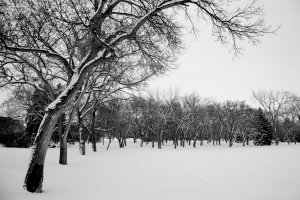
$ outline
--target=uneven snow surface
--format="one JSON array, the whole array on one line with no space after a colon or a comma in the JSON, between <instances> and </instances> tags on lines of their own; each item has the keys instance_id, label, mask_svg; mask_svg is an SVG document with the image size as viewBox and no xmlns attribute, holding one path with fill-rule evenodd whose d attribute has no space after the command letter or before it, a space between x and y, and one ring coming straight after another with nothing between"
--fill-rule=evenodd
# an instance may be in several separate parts
<instances>
[{"instance_id":1,"label":"uneven snow surface","mask_svg":"<svg viewBox=\"0 0 300 200\"><path fill-rule=\"evenodd\" d=\"M167 200L270 200L300 200L300 144L261 147L251 146L244 147L237 143L230 149L225 143L220 146L213 146L210 143L195 149L190 146L174 149L170 142L164 145L162 149L152 149L150 143L142 148L131 142L123 149L119 149L115 140L109 150L105 150L106 145L97 144L98 152L92 152L91 144L87 145L87 155L83 156L79 154L78 145L68 146L68 165L64 166L58 164L59 148L48 149L45 166L45 174L42 194L34 194L24 191L22 187L30 156L30 149L0 148L0 200L58 200L62 199L69 200Z\"/></svg>"}]
</instances>

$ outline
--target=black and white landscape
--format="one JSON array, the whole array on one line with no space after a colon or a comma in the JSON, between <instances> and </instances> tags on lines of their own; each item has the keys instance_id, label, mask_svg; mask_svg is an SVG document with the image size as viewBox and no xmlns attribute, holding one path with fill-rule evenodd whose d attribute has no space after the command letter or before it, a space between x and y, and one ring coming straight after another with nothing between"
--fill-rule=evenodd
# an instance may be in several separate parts
<instances>
[{"instance_id":1,"label":"black and white landscape","mask_svg":"<svg viewBox=\"0 0 300 200\"><path fill-rule=\"evenodd\" d=\"M222 0L64 0L0 0L0 199L81 199L85 198L102 199L196 199L299 200L300 168L300 95L299 91L300 57L300 2L292 0L283 2L267 0L230 1Z\"/></svg>"}]
</instances>

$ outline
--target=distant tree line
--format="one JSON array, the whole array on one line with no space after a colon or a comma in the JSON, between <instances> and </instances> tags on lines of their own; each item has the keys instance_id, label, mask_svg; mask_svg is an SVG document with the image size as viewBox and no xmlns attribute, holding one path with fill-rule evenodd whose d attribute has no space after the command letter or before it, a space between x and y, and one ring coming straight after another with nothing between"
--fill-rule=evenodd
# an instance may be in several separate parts
<instances>
[{"instance_id":1,"label":"distant tree line","mask_svg":"<svg viewBox=\"0 0 300 200\"><path fill-rule=\"evenodd\" d=\"M202 98L194 93L185 96L181 96L177 93L173 91L163 92L156 91L145 95L133 96L126 98L114 95L104 101L93 101L93 108L82 112L86 114L79 116L80 111L77 110L77 116L74 121L70 125L68 137L69 142L80 141L80 152L85 155L85 143L90 141L93 145L93 150L96 151L96 143L105 138L109 139L108 148L112 139L116 138L121 148L125 147L127 138L133 138L134 142L139 141L141 146L150 142L153 148L156 144L159 149L165 142L172 142L174 147L191 145L195 148L197 144L202 146L204 141L216 145L220 145L221 141L225 141L231 147L235 141L247 146L251 140L256 145L270 145L273 143L282 142L295 143L300 141L299 106L299 98L292 93L284 92L278 92L277 95L282 96L286 99L280 106L279 110L267 110L270 106L257 109L253 108L242 101L227 101L220 103L208 99ZM1 137L10 139L1 139L0 141L7 146L27 147L31 145L42 119L44 110L48 103L47 97L41 92L35 91L27 102L31 102L26 111L26 128L18 129L17 134L21 134L21 137L14 138L15 133L11 131L11 126L2 127ZM59 142L58 125L52 135L53 144ZM266 96L277 93L273 92L261 91L252 95L257 98L258 94ZM66 115L64 115L62 130L65 130L67 124ZM275 125L271 116L276 115L273 113L277 111ZM83 108L86 102L81 102ZM274 99L268 103L275 103ZM4 135L4 129L8 129ZM15 121L10 118L11 122ZM271 106L274 109L275 105Z\"/></svg>"},{"instance_id":2,"label":"distant tree line","mask_svg":"<svg viewBox=\"0 0 300 200\"><path fill-rule=\"evenodd\" d=\"M197 142L201 146L204 140L213 144L221 144L221 140L225 140L231 148L234 142L240 142L244 145L248 144L252 139L255 145L270 145L273 143L278 144L278 141L292 143L300 142L299 110L293 106L295 103L295 95L289 93L285 93L289 99L278 113L275 127L267 111L261 108L257 109L253 108L242 101L228 101L221 103L201 98L195 94L188 95L181 97L177 94L172 92L164 95L160 93L152 94L145 96L136 96L126 101L115 99L108 103L102 104L100 109L96 113L96 126L100 132L100 137L117 138L121 147L124 147L124 142L128 138L139 139L141 147L145 143L151 142L152 147L156 144L158 148L162 148L162 144L169 141L173 142L175 149L179 146L192 145L196 148Z\"/></svg>"}]
</instances>

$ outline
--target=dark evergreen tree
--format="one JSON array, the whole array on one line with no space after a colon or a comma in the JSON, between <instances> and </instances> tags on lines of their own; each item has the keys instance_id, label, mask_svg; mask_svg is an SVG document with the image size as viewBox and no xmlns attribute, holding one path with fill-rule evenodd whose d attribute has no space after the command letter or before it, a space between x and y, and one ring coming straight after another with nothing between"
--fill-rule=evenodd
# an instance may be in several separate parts
<instances>
[{"instance_id":1,"label":"dark evergreen tree","mask_svg":"<svg viewBox=\"0 0 300 200\"><path fill-rule=\"evenodd\" d=\"M258 108L260 109L257 111L255 122L255 127L257 131L257 132L254 138L254 145L261 145L259 146L266 145L270 145L272 144L272 140L274 136L274 129L272 125L266 117L262 110L262 109Z\"/></svg>"}]
</instances>

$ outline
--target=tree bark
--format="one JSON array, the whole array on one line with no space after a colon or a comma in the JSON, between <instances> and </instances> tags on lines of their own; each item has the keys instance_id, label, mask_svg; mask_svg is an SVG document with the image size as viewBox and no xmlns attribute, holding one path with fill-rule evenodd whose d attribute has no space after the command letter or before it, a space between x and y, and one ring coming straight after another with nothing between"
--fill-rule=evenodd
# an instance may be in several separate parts
<instances>
[{"instance_id":1,"label":"tree bark","mask_svg":"<svg viewBox=\"0 0 300 200\"><path fill-rule=\"evenodd\" d=\"M67 165L67 137L61 137L60 142L60 151L59 164L66 165Z\"/></svg>"},{"instance_id":2,"label":"tree bark","mask_svg":"<svg viewBox=\"0 0 300 200\"><path fill-rule=\"evenodd\" d=\"M46 112L40 125L37 135L35 139L34 146L32 151L32 155L28 170L25 178L24 187L25 188L30 192L41 192L43 179L43 175L44 163L46 155L47 150L50 142L51 136L58 119L60 115L60 111L61 110L57 109L55 110L51 110Z\"/></svg>"}]
</instances>

